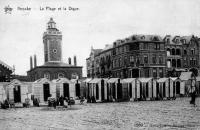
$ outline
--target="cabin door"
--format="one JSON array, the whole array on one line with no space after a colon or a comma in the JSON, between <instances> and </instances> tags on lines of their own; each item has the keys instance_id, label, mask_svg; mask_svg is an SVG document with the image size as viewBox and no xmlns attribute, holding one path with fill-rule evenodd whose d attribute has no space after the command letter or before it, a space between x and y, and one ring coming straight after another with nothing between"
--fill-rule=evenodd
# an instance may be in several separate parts
<instances>
[{"instance_id":1,"label":"cabin door","mask_svg":"<svg viewBox=\"0 0 200 130\"><path fill-rule=\"evenodd\" d=\"M63 95L64 97L68 97L68 100L70 98L69 91L69 84L68 83L64 83L63 86Z\"/></svg>"},{"instance_id":2,"label":"cabin door","mask_svg":"<svg viewBox=\"0 0 200 130\"><path fill-rule=\"evenodd\" d=\"M176 94L180 94L180 82L178 80L176 83Z\"/></svg>"},{"instance_id":3,"label":"cabin door","mask_svg":"<svg viewBox=\"0 0 200 130\"><path fill-rule=\"evenodd\" d=\"M50 95L50 91L49 84L43 84L43 91L44 97L44 101L48 101L47 100Z\"/></svg>"},{"instance_id":4,"label":"cabin door","mask_svg":"<svg viewBox=\"0 0 200 130\"><path fill-rule=\"evenodd\" d=\"M20 102L21 102L21 90L19 84L17 87L16 85L13 89L14 93L14 101L15 103Z\"/></svg>"},{"instance_id":5,"label":"cabin door","mask_svg":"<svg viewBox=\"0 0 200 130\"><path fill-rule=\"evenodd\" d=\"M101 95L102 101L105 100L104 95L104 80L101 80Z\"/></svg>"},{"instance_id":6,"label":"cabin door","mask_svg":"<svg viewBox=\"0 0 200 130\"><path fill-rule=\"evenodd\" d=\"M76 90L76 97L80 97L80 84L78 83L77 82L75 86Z\"/></svg>"}]
</instances>

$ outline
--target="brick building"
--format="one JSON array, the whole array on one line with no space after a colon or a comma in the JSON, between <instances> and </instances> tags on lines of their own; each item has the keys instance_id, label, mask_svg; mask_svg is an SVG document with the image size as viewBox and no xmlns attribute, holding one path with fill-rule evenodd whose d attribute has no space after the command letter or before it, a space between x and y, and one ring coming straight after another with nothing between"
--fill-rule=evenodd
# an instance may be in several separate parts
<instances>
[{"instance_id":1,"label":"brick building","mask_svg":"<svg viewBox=\"0 0 200 130\"><path fill-rule=\"evenodd\" d=\"M108 45L102 51L98 53L98 57L100 57L100 75L97 75L97 77L116 77L125 78L134 77L132 78L141 77L163 77L165 76L166 68L166 62L165 58L166 56L166 52L164 47L164 43L161 37L152 35L134 35L130 37L122 40L118 40L113 43L113 45ZM87 65L89 64L89 60L87 60ZM90 56L88 59L90 59L92 57Z\"/></svg>"},{"instance_id":2,"label":"brick building","mask_svg":"<svg viewBox=\"0 0 200 130\"><path fill-rule=\"evenodd\" d=\"M200 48L199 47L199 41L197 37L191 36L176 36L172 37L169 35L167 35L164 39L165 44L165 48L167 52L167 76L179 76L181 72L188 71L192 71L196 76L199 75L199 53Z\"/></svg>"},{"instance_id":3,"label":"brick building","mask_svg":"<svg viewBox=\"0 0 200 130\"><path fill-rule=\"evenodd\" d=\"M34 81L41 78L45 77L51 80L54 79L56 79L60 77L65 77L69 79L76 78L82 78L82 66L77 66L77 60L75 55L74 58L74 65L71 64L71 57L69 64L63 62L62 59L62 33L56 28L56 24L53 20L52 17L49 22L47 24L47 28L46 33L45 31L43 35L44 53L44 61L45 61L44 65L40 66L37 66L37 62L36 55L34 57L34 66L33 63L32 57L30 57L30 69L27 73L28 77L30 81Z\"/></svg>"}]
</instances>

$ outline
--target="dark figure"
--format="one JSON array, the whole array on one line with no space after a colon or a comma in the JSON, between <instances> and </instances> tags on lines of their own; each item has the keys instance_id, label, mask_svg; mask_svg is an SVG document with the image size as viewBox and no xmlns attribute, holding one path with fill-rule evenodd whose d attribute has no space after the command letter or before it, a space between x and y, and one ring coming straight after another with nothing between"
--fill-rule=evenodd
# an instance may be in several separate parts
<instances>
[{"instance_id":1,"label":"dark figure","mask_svg":"<svg viewBox=\"0 0 200 130\"><path fill-rule=\"evenodd\" d=\"M191 92L191 99L190 104L194 104L192 105L196 106L195 102L196 96L196 92L195 87L192 87Z\"/></svg>"},{"instance_id":2,"label":"dark figure","mask_svg":"<svg viewBox=\"0 0 200 130\"><path fill-rule=\"evenodd\" d=\"M91 103L91 99L90 96L88 96L87 103Z\"/></svg>"},{"instance_id":3,"label":"dark figure","mask_svg":"<svg viewBox=\"0 0 200 130\"><path fill-rule=\"evenodd\" d=\"M59 97L57 97L56 100L56 105L59 106Z\"/></svg>"},{"instance_id":4,"label":"dark figure","mask_svg":"<svg viewBox=\"0 0 200 130\"><path fill-rule=\"evenodd\" d=\"M92 96L91 101L92 99L92 103L96 103L96 100L94 96Z\"/></svg>"},{"instance_id":5,"label":"dark figure","mask_svg":"<svg viewBox=\"0 0 200 130\"><path fill-rule=\"evenodd\" d=\"M61 95L60 99L59 97L60 106L64 106L64 97Z\"/></svg>"},{"instance_id":6,"label":"dark figure","mask_svg":"<svg viewBox=\"0 0 200 130\"><path fill-rule=\"evenodd\" d=\"M1 104L1 108L5 109L9 108L9 103L7 99L2 103Z\"/></svg>"}]
</instances>

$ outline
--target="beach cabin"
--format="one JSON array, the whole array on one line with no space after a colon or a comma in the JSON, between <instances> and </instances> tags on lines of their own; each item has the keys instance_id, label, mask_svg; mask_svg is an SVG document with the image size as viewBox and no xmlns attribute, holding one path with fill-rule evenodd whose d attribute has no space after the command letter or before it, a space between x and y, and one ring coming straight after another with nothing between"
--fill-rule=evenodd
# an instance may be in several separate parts
<instances>
[{"instance_id":1,"label":"beach cabin","mask_svg":"<svg viewBox=\"0 0 200 130\"><path fill-rule=\"evenodd\" d=\"M89 96L91 99L91 93L92 91L91 84L88 83L93 79L89 78L86 78L86 79L82 81L82 83L85 89L85 96L88 100Z\"/></svg>"},{"instance_id":2,"label":"beach cabin","mask_svg":"<svg viewBox=\"0 0 200 130\"><path fill-rule=\"evenodd\" d=\"M13 100L15 104L16 103L24 103L26 98L28 98L28 93L29 95L28 89L28 85L16 79L12 80L6 87L6 91L7 97L9 100Z\"/></svg>"},{"instance_id":3,"label":"beach cabin","mask_svg":"<svg viewBox=\"0 0 200 130\"><path fill-rule=\"evenodd\" d=\"M122 95L123 91L122 87L122 83L121 79L117 78L109 78L111 79L107 80L107 93L108 101L113 101L113 100L117 101L115 100L119 101L123 100L123 96Z\"/></svg>"},{"instance_id":4,"label":"beach cabin","mask_svg":"<svg viewBox=\"0 0 200 130\"><path fill-rule=\"evenodd\" d=\"M180 90L180 79L179 79L176 77L170 77L169 80L170 96L171 99L175 99L176 97L176 83L177 81L177 86L179 86L179 92Z\"/></svg>"},{"instance_id":5,"label":"beach cabin","mask_svg":"<svg viewBox=\"0 0 200 130\"><path fill-rule=\"evenodd\" d=\"M139 99L140 100L151 100L153 97L153 88L154 82L153 78L138 78L137 81L136 85L137 87L137 96Z\"/></svg>"},{"instance_id":6,"label":"beach cabin","mask_svg":"<svg viewBox=\"0 0 200 130\"><path fill-rule=\"evenodd\" d=\"M66 78L57 78L59 79L55 79L51 81L56 84L56 97L60 98L59 97L61 96L66 97L69 99L71 97L75 98L75 88L70 80Z\"/></svg>"},{"instance_id":7,"label":"beach cabin","mask_svg":"<svg viewBox=\"0 0 200 130\"><path fill-rule=\"evenodd\" d=\"M69 81L71 81L73 88L74 86L75 92L75 98L80 98L81 96L85 96L83 95L84 91L84 86L83 86L81 81L78 79L72 79Z\"/></svg>"},{"instance_id":8,"label":"beach cabin","mask_svg":"<svg viewBox=\"0 0 200 130\"><path fill-rule=\"evenodd\" d=\"M32 90L34 97L34 98L38 98L41 103L43 103L47 102L48 98L50 95L51 93L52 97L56 98L56 84L52 82L46 78L42 78L40 79L39 79L34 82L33 83L33 87L32 85L33 90Z\"/></svg>"},{"instance_id":9,"label":"beach cabin","mask_svg":"<svg viewBox=\"0 0 200 130\"><path fill-rule=\"evenodd\" d=\"M0 102L2 102L7 98L6 93L6 86L9 84L6 82L0 82Z\"/></svg>"},{"instance_id":10,"label":"beach cabin","mask_svg":"<svg viewBox=\"0 0 200 130\"><path fill-rule=\"evenodd\" d=\"M99 78L96 78L92 79L90 82L89 80L89 85L91 89L89 89L89 95L90 97L94 96L97 102L102 102L106 100L107 99L106 94L106 82L108 79Z\"/></svg>"},{"instance_id":11,"label":"beach cabin","mask_svg":"<svg viewBox=\"0 0 200 130\"><path fill-rule=\"evenodd\" d=\"M192 72L181 72L181 74L179 78L180 80L180 95L189 95L189 91L192 86L192 83L195 82L195 78ZM178 89L179 85L177 84L176 83L177 91L177 95L179 91ZM193 85L195 85L194 83Z\"/></svg>"},{"instance_id":12,"label":"beach cabin","mask_svg":"<svg viewBox=\"0 0 200 130\"><path fill-rule=\"evenodd\" d=\"M158 93L160 98L165 99L169 99L170 95L170 78L161 78L157 80L157 82L159 86L159 93Z\"/></svg>"},{"instance_id":13,"label":"beach cabin","mask_svg":"<svg viewBox=\"0 0 200 130\"><path fill-rule=\"evenodd\" d=\"M127 78L122 80L123 92L123 96L125 99L129 99L128 98L132 101L133 101L137 99L137 91L136 82L136 78Z\"/></svg>"}]
</instances>

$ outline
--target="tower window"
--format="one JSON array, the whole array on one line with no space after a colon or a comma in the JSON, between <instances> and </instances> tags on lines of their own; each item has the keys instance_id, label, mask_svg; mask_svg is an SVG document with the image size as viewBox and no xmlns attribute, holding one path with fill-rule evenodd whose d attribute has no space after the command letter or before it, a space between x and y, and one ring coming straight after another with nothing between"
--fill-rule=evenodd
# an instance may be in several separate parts
<instances>
[{"instance_id":1,"label":"tower window","mask_svg":"<svg viewBox=\"0 0 200 130\"><path fill-rule=\"evenodd\" d=\"M63 78L64 76L64 74L63 73L59 73L58 76L58 78Z\"/></svg>"}]
</instances>

